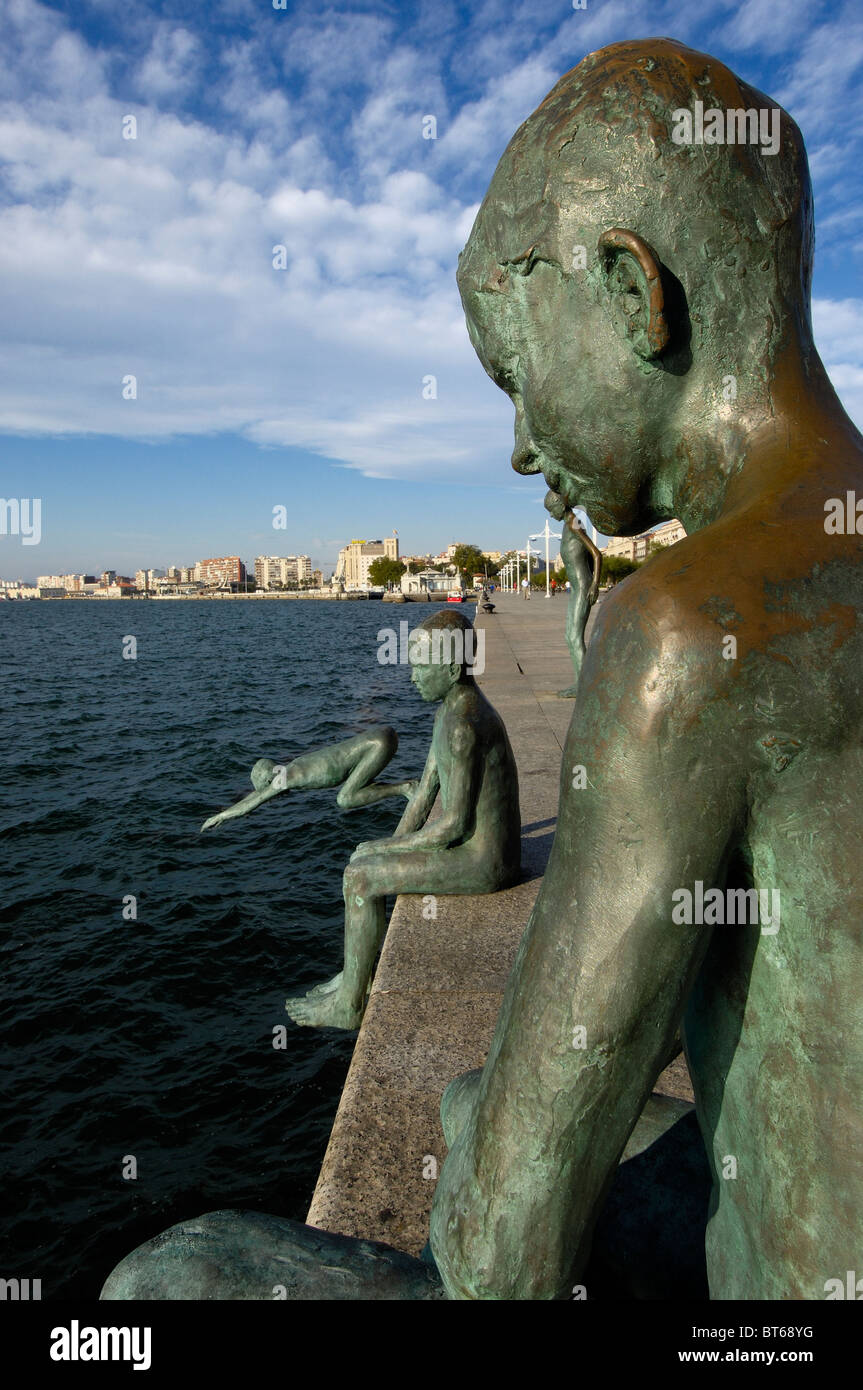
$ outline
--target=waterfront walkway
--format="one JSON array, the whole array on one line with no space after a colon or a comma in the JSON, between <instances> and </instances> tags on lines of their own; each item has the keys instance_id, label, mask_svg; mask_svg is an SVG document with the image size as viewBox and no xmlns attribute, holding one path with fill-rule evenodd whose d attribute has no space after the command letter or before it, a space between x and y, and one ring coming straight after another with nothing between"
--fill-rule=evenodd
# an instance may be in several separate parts
<instances>
[{"instance_id":1,"label":"waterfront walkway","mask_svg":"<svg viewBox=\"0 0 863 1390\"><path fill-rule=\"evenodd\" d=\"M438 1112L445 1085L458 1074L484 1064L512 960L542 879L554 834L562 753L574 703L557 695L574 679L564 636L566 598L534 593L530 600L495 593L496 613L477 616L476 626L485 632L485 671L477 680L504 720L518 766L522 823L523 881L511 889L482 897L437 897L435 919L424 918L422 898L402 895L396 901L370 998L307 1219L312 1226L387 1243L417 1255L426 1244L435 1179L447 1153ZM693 1098L685 1066L681 1058L659 1077L657 1091L684 1099Z\"/></svg>"}]
</instances>

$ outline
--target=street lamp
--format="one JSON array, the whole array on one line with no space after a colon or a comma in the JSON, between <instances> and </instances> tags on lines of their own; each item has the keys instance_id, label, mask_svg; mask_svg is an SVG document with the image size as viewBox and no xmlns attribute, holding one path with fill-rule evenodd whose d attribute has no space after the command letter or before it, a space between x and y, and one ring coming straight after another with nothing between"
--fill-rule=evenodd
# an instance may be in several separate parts
<instances>
[{"instance_id":1,"label":"street lamp","mask_svg":"<svg viewBox=\"0 0 863 1390\"><path fill-rule=\"evenodd\" d=\"M531 540L540 538L543 533L539 533L539 536L529 536L527 541L525 566L526 568L526 575L530 584L530 558L532 554L540 555L539 549L534 550L530 544ZM548 526L548 522L546 522L546 527Z\"/></svg>"},{"instance_id":2,"label":"street lamp","mask_svg":"<svg viewBox=\"0 0 863 1390\"><path fill-rule=\"evenodd\" d=\"M546 597L550 597L550 589L549 585L550 577L549 552L549 542L551 535L548 518L546 518L544 531L531 536L528 540L545 538L546 585Z\"/></svg>"}]
</instances>

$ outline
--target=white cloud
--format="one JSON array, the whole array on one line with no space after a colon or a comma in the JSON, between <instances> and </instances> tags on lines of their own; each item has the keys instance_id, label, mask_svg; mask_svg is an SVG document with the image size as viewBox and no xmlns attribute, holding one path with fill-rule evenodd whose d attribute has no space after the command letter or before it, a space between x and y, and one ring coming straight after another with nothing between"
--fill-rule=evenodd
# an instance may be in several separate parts
<instances>
[{"instance_id":1,"label":"white cloud","mask_svg":"<svg viewBox=\"0 0 863 1390\"><path fill-rule=\"evenodd\" d=\"M863 366L859 365L863 360L863 299L850 299L835 301L816 298L813 302L813 327L816 344L829 375L846 411L859 427L863 427Z\"/></svg>"},{"instance_id":2,"label":"white cloud","mask_svg":"<svg viewBox=\"0 0 863 1390\"><path fill-rule=\"evenodd\" d=\"M198 75L199 43L196 37L185 28L164 23L159 25L153 37L151 48L141 64L137 74L137 86L141 95L145 100L184 95L192 90Z\"/></svg>"},{"instance_id":3,"label":"white cloud","mask_svg":"<svg viewBox=\"0 0 863 1390\"><path fill-rule=\"evenodd\" d=\"M619 4L567 17L558 42L528 43L534 10L526 3L512 11L513 31L498 44L491 32L511 11L501 0L477 8L471 22L490 36L479 57L492 74L464 89L478 95L459 104L448 96L442 66L395 32L394 19L364 15L272 16L252 38L206 44L185 25L140 14L142 56L121 95L111 87L112 54L89 49L59 14L29 0L9 0L0 16L0 37L18 57L0 72L0 159L5 160L0 232L4 332L0 348L0 430L106 434L153 439L230 429L269 447L298 445L378 476L441 477L509 457L513 409L482 373L467 338L455 283L456 262L476 212L476 187L484 187L508 138L562 73L560 56L577 32L587 43L604 42L624 11ZM816 305L819 341L859 419L863 303L849 299ZM207 94L224 124L164 109L200 87L204 62L223 74ZM439 115L439 140L422 141L419 118L429 110ZM824 169L839 169L842 141L824 137ZM138 400L123 401L120 381L131 372L139 379ZM122 117L131 111L138 119L138 140L122 139ZM272 269L272 247L287 246L288 270ZM422 400L425 376L438 378L437 400ZM831 38L813 53L834 54ZM452 59L468 66L467 50Z\"/></svg>"},{"instance_id":4,"label":"white cloud","mask_svg":"<svg viewBox=\"0 0 863 1390\"><path fill-rule=\"evenodd\" d=\"M813 21L822 7L821 0L807 0L806 4L777 4L775 0L742 0L729 24L723 31L722 37L730 47L755 48L772 55L800 45L811 32Z\"/></svg>"}]
</instances>

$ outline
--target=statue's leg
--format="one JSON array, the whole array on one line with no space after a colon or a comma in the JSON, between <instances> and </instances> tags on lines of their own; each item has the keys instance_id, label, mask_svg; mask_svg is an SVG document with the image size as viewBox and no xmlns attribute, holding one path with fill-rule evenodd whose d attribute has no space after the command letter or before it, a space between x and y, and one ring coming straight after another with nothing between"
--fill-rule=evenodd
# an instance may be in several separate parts
<instances>
[{"instance_id":1,"label":"statue's leg","mask_svg":"<svg viewBox=\"0 0 863 1390\"><path fill-rule=\"evenodd\" d=\"M482 1068L457 1075L446 1087L441 1098L440 1113L442 1126L447 1145L451 1147L467 1121L477 1094L482 1075Z\"/></svg>"},{"instance_id":2,"label":"statue's leg","mask_svg":"<svg viewBox=\"0 0 863 1390\"><path fill-rule=\"evenodd\" d=\"M340 785L337 801L342 808L351 809L371 804L394 795L409 795L415 782L386 785L370 785L395 754L398 744L396 732L390 726L378 726L347 739L306 753L279 768L278 774L281 790L329 788Z\"/></svg>"},{"instance_id":3,"label":"statue's leg","mask_svg":"<svg viewBox=\"0 0 863 1390\"><path fill-rule=\"evenodd\" d=\"M208 1300L312 1301L437 1300L445 1297L434 1267L381 1243L359 1240L256 1212L218 1211L178 1224L131 1252L113 1271L102 1289L101 1300Z\"/></svg>"},{"instance_id":4,"label":"statue's leg","mask_svg":"<svg viewBox=\"0 0 863 1390\"><path fill-rule=\"evenodd\" d=\"M369 854L348 864L343 880L345 907L345 950L343 970L331 980L310 990L305 996L286 1000L286 1011L299 1025L353 1029L359 1027L373 976L375 962L386 931L385 898L403 893L446 895L490 891L485 868L474 850L465 845L444 850L412 851L392 850Z\"/></svg>"}]
</instances>

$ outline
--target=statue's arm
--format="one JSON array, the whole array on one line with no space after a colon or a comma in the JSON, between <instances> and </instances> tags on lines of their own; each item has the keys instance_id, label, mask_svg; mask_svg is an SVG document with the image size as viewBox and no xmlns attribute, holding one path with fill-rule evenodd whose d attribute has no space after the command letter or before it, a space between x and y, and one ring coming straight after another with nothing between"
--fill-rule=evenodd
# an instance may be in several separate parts
<instances>
[{"instance_id":1,"label":"statue's arm","mask_svg":"<svg viewBox=\"0 0 863 1390\"><path fill-rule=\"evenodd\" d=\"M225 810L207 819L202 826L202 831L216 826L228 820L244 816L279 793L281 789L279 786L272 786L264 790L254 791Z\"/></svg>"},{"instance_id":2,"label":"statue's arm","mask_svg":"<svg viewBox=\"0 0 863 1390\"><path fill-rule=\"evenodd\" d=\"M244 816L285 789L284 768L268 759L261 759L253 766L251 777L256 789L223 811L208 818L201 827L202 831L212 828L228 820Z\"/></svg>"},{"instance_id":3,"label":"statue's arm","mask_svg":"<svg viewBox=\"0 0 863 1390\"><path fill-rule=\"evenodd\" d=\"M372 848L389 847L399 850L442 850L460 842L473 824L474 820L479 779L480 745L476 730L468 721L458 719L447 733L449 771L443 792L441 815L432 821L426 820L422 828L410 833L399 834L390 841L378 842Z\"/></svg>"},{"instance_id":4,"label":"statue's arm","mask_svg":"<svg viewBox=\"0 0 863 1390\"><path fill-rule=\"evenodd\" d=\"M631 1131L664 1063L710 937L710 926L674 924L675 890L716 882L745 802L745 778L734 770L733 746L701 727L700 718L716 721L717 709L693 691L686 660L664 663L655 647L623 642L604 659L591 643L565 755L568 767L585 766L586 786L566 775L553 851L534 912L522 938L474 1105L450 1151L436 1189L431 1222L431 1247L451 1298L552 1299L569 1297L587 1261L593 1224ZM718 648L704 659L722 663Z\"/></svg>"},{"instance_id":5,"label":"statue's arm","mask_svg":"<svg viewBox=\"0 0 863 1390\"><path fill-rule=\"evenodd\" d=\"M414 832L426 823L435 803L440 782L433 744L430 749L420 782L404 811L393 838L400 838Z\"/></svg>"}]
</instances>

